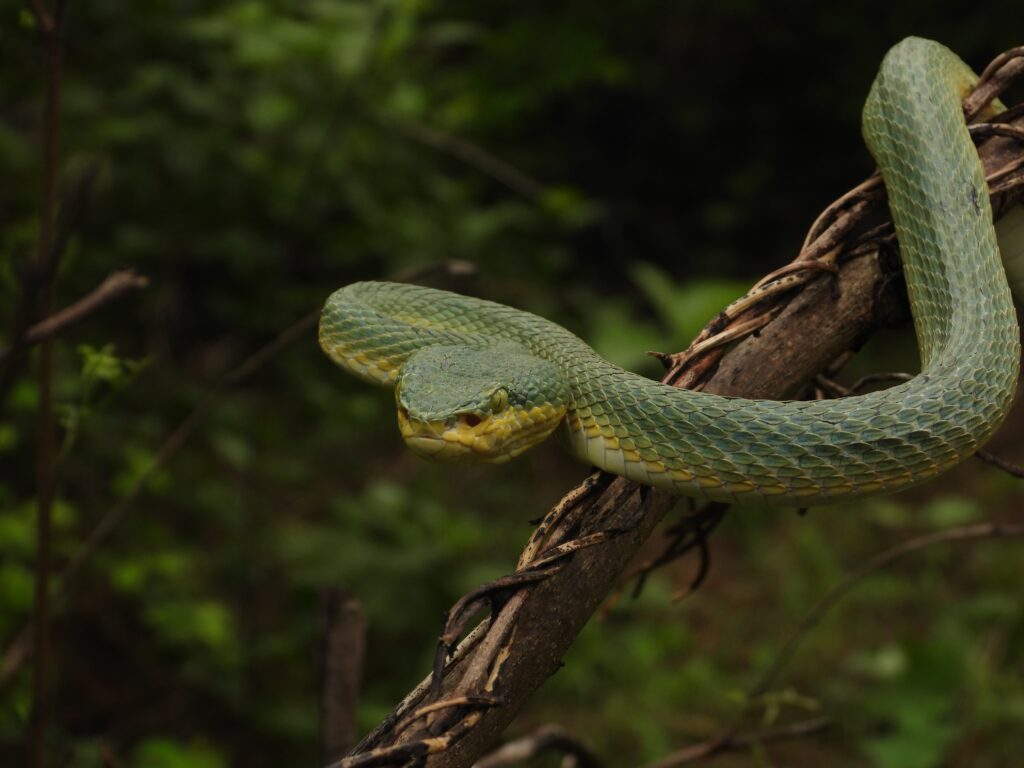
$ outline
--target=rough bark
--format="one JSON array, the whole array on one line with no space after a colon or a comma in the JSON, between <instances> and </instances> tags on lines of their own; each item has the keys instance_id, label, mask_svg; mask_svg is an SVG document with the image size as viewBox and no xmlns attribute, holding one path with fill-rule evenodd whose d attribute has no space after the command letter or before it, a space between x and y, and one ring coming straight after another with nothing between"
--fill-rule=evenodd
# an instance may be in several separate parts
<instances>
[{"instance_id":1,"label":"rough bark","mask_svg":"<svg viewBox=\"0 0 1024 768\"><path fill-rule=\"evenodd\" d=\"M703 391L747 397L789 397L876 326L879 318L888 317L899 304L899 291L884 290L895 283L881 266L875 253L846 263L834 281L830 275L819 278L769 326L742 342L724 358ZM616 584L622 572L658 522L674 505L678 498L651 490L645 517L637 530L578 553L567 567L529 592L521 609L513 656L506 660L501 673L503 705L486 710L477 726L453 747L430 758L427 765L433 768L468 766L485 753L543 681L557 670L566 650ZM604 529L628 526L638 515L640 492L631 492L624 502L614 503L629 483L619 478L593 504L580 536ZM441 699L460 691L463 675L452 675L444 681ZM460 665L469 670L469 660Z\"/></svg>"}]
</instances>

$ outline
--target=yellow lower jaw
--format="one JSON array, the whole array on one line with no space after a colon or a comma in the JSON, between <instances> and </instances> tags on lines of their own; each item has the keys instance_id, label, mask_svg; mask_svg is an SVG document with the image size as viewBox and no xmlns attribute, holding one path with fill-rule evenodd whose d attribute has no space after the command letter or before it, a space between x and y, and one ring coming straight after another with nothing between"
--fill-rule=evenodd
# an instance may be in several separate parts
<instances>
[{"instance_id":1,"label":"yellow lower jaw","mask_svg":"<svg viewBox=\"0 0 1024 768\"><path fill-rule=\"evenodd\" d=\"M420 456L431 460L455 463L469 463L479 459L474 459L475 455L471 450L467 451L461 443L451 442L442 437L419 435L413 435L405 438L406 443L413 452Z\"/></svg>"},{"instance_id":2,"label":"yellow lower jaw","mask_svg":"<svg viewBox=\"0 0 1024 768\"><path fill-rule=\"evenodd\" d=\"M528 409L511 408L485 419L475 426L470 426L460 421L453 424L442 422L423 422L410 420L403 410L398 411L398 423L403 439L415 453L431 460L458 463L502 463L511 459L548 437L563 419L565 407L539 406Z\"/></svg>"}]
</instances>

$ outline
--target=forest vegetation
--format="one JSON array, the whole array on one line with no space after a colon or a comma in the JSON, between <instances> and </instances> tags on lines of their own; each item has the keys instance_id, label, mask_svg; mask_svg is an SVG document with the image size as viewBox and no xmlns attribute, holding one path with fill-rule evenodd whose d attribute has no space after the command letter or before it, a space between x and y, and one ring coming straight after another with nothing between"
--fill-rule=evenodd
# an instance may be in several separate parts
<instances>
[{"instance_id":1,"label":"forest vegetation","mask_svg":"<svg viewBox=\"0 0 1024 768\"><path fill-rule=\"evenodd\" d=\"M52 340L53 484L46 764L73 767L213 768L320 764L324 596L357 598L368 625L355 733L367 733L430 671L443 612L473 587L510 572L535 520L589 471L550 444L496 467L434 466L408 452L396 431L393 396L343 375L316 346L315 314L333 289L360 279L411 280L498 300L559 321L616 363L657 378L661 367L647 350L676 351L760 276L792 260L815 214L873 170L859 134L860 108L884 51L909 33L941 40L978 69L1022 40L1017 2L958 4L908 0L852 4L727 2L470 2L466 0L141 0L77 0L60 6L62 67L54 177L57 215L53 311L69 306L124 269L117 294ZM746 697L809 609L860 562L919 534L1024 515L1021 480L974 460L923 488L895 496L811 510L732 508L710 539L710 571L698 591L676 602L699 563L686 557L654 573L634 600L627 589L588 625L552 677L509 729L509 739L557 723L611 766L643 764L707 738L741 714L753 728L827 715L832 726L798 738L720 755L715 765L1005 768L1024 755L1024 543L1013 539L930 546L869 576L824 615L767 693ZM0 362L0 764L21 764L29 741L34 662L14 652L32 615L39 549L36 525L43 347L13 349ZM28 286L38 285L42 194L46 187L46 35L29 2L0 2L0 348L42 316ZM910 326L872 338L843 377L918 366ZM1016 409L990 449L1020 464L1024 412Z\"/></svg>"}]
</instances>

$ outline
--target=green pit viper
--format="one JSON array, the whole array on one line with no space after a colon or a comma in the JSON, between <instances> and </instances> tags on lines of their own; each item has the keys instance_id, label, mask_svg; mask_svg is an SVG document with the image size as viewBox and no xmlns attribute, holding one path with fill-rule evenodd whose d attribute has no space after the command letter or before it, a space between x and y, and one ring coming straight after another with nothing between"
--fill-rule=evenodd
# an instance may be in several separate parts
<instances>
[{"instance_id":1,"label":"green pit viper","mask_svg":"<svg viewBox=\"0 0 1024 768\"><path fill-rule=\"evenodd\" d=\"M909 37L887 53L863 109L863 136L883 175L900 248L922 363L921 373L908 382L879 392L826 401L771 401L728 398L670 387L623 370L606 361L571 332L538 316L488 301L407 284L362 281L335 291L322 311L319 333L321 347L335 362L366 381L395 386L399 428L407 444L419 454L443 460L502 462L560 430L574 456L604 470L672 492L715 500L807 506L854 496L905 489L933 477L974 453L997 429L1013 399L1019 364L1019 333L1009 287L998 249L984 172L964 122L960 100L978 79L951 51L932 41Z\"/></svg>"}]
</instances>

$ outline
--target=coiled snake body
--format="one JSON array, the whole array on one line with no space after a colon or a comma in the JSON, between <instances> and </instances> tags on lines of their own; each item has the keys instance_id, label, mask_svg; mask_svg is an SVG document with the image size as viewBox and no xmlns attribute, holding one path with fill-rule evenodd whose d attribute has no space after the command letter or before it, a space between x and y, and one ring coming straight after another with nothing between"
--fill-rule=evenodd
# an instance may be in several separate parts
<instances>
[{"instance_id":1,"label":"coiled snake body","mask_svg":"<svg viewBox=\"0 0 1024 768\"><path fill-rule=\"evenodd\" d=\"M886 390L839 400L798 402L734 399L676 389L624 371L604 360L572 333L540 317L491 302L411 285L357 282L331 295L321 316L320 345L333 360L365 380L395 385L400 428L409 446L421 454L449 460L504 461L561 428L573 453L586 462L645 484L715 500L811 505L842 497L902 489L930 478L976 451L994 432L1011 404L1019 366L1019 331L995 236L984 173L962 118L961 97L977 78L955 55L935 42L908 37L887 54L863 110L863 135L883 174L900 245L923 369L913 380Z\"/></svg>"}]
</instances>

